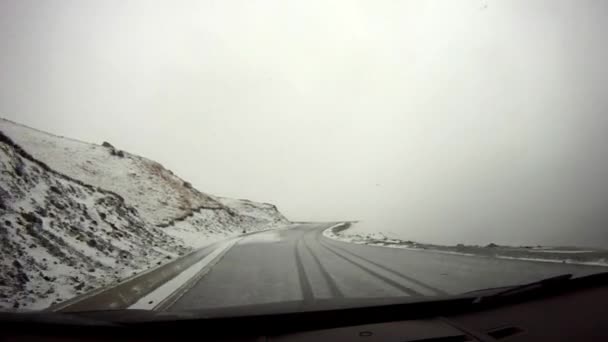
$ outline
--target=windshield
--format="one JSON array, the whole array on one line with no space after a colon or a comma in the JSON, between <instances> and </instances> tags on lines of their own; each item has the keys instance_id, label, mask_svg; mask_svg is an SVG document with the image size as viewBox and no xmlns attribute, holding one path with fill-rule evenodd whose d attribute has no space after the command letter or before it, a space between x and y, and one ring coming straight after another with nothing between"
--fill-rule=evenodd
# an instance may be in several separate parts
<instances>
[{"instance_id":1,"label":"windshield","mask_svg":"<svg viewBox=\"0 0 608 342\"><path fill-rule=\"evenodd\" d=\"M174 311L240 308L235 314L249 315L248 307L281 305L295 311L307 307L337 308L348 303L431 301L481 289L512 286L562 274L582 276L608 270L607 202L608 198L608 137L605 39L608 5L602 1L324 1L58 1L0 0L0 249L0 309L12 311L76 311L132 309Z\"/></svg>"}]
</instances>

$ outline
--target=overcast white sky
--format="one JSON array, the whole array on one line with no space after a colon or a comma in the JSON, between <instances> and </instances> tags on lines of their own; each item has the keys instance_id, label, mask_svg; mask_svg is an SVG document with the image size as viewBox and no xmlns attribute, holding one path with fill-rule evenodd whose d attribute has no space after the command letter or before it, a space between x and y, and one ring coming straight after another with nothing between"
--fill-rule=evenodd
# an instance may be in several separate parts
<instances>
[{"instance_id":1,"label":"overcast white sky","mask_svg":"<svg viewBox=\"0 0 608 342\"><path fill-rule=\"evenodd\" d=\"M346 1L230 1L62 1L4 1L0 2L0 115L33 127L90 142L111 141L116 147L159 161L204 192L275 203L292 220L363 219L373 229L391 232L411 239L431 242L579 244L608 247L608 48L608 2L572 0Z\"/></svg>"}]
</instances>

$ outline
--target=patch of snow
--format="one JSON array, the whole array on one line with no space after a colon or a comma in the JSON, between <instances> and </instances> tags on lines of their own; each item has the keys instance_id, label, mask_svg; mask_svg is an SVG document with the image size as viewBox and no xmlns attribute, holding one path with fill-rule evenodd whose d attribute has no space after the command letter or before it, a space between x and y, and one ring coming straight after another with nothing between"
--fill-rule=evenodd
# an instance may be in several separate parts
<instances>
[{"instance_id":1,"label":"patch of snow","mask_svg":"<svg viewBox=\"0 0 608 342\"><path fill-rule=\"evenodd\" d=\"M105 286L122 278L147 269L151 266L168 261L173 256L186 251L180 243L157 228L145 226L140 217L126 206L117 196L86 187L45 169L35 162L27 158L12 145L4 141L0 145L0 189L0 233L3 271L0 276L2 282L0 308L41 309L97 287Z\"/></svg>"},{"instance_id":2,"label":"patch of snow","mask_svg":"<svg viewBox=\"0 0 608 342\"><path fill-rule=\"evenodd\" d=\"M248 216L257 220L279 223L288 223L287 219L281 214L277 210L276 206L266 203L259 203L243 199L235 199L216 196L213 198L225 206L235 211L244 216Z\"/></svg>"},{"instance_id":3,"label":"patch of snow","mask_svg":"<svg viewBox=\"0 0 608 342\"><path fill-rule=\"evenodd\" d=\"M530 261L541 262L556 263L560 263L580 265L603 266L608 266L608 260L604 259L600 259L595 261L580 261L568 259L554 259L538 258L520 257L516 257L500 255L496 255L496 258L502 259L519 260Z\"/></svg>"},{"instance_id":4,"label":"patch of snow","mask_svg":"<svg viewBox=\"0 0 608 342\"><path fill-rule=\"evenodd\" d=\"M0 308L41 309L96 288L107 286L175 259L195 248L247 232L281 228L289 223L274 205L212 196L200 192L156 162L109 147L90 144L53 135L0 119L1 142L0 149L0 250L4 256L0 262L3 271L0 275Z\"/></svg>"},{"instance_id":5,"label":"patch of snow","mask_svg":"<svg viewBox=\"0 0 608 342\"><path fill-rule=\"evenodd\" d=\"M0 118L0 130L22 147L35 158L43 162L53 169L57 171L84 182L116 193L123 197L128 204L135 206L145 220L151 224L156 225L164 222L169 218L177 217L186 213L193 208L204 206L219 208L221 205L209 196L184 186L185 182L161 165L145 158L123 152L123 157L111 154L111 148L56 136L5 120Z\"/></svg>"},{"instance_id":6,"label":"patch of snow","mask_svg":"<svg viewBox=\"0 0 608 342\"><path fill-rule=\"evenodd\" d=\"M568 250L548 249L544 249L542 250L530 250L530 252L539 253L543 253L570 254L587 253L591 253L595 251L589 250Z\"/></svg>"},{"instance_id":7,"label":"patch of snow","mask_svg":"<svg viewBox=\"0 0 608 342\"><path fill-rule=\"evenodd\" d=\"M501 255L488 255L462 252L438 249L431 246L426 246L425 248L417 247L415 243L408 244L401 240L391 239L385 238L383 234L379 233L362 235L352 232L349 228L336 234L333 229L343 224L337 224L323 231L323 236L336 240L351 243L364 245L420 251L472 257L494 257L502 259L522 260L529 261L559 263L599 266L608 266L608 261L605 259L601 259L589 261L583 261L568 259L556 259L540 258L520 257ZM578 254L596 252L589 250L561 250L553 248L544 247L533 251L529 249L522 250L528 252L558 253L567 254Z\"/></svg>"}]
</instances>

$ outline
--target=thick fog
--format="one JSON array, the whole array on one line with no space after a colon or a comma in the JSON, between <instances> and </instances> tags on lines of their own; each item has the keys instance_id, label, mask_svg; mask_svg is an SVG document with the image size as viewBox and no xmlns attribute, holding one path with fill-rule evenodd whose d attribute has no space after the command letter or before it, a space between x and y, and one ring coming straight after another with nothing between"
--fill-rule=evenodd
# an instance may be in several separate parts
<instances>
[{"instance_id":1,"label":"thick fog","mask_svg":"<svg viewBox=\"0 0 608 342\"><path fill-rule=\"evenodd\" d=\"M292 220L364 220L368 228L423 242L586 245L608 247L608 5L605 1L512 0L508 1L247 1L32 1L0 1L0 116L43 130L91 142L109 141L119 148L157 160L204 192L275 203Z\"/></svg>"}]
</instances>

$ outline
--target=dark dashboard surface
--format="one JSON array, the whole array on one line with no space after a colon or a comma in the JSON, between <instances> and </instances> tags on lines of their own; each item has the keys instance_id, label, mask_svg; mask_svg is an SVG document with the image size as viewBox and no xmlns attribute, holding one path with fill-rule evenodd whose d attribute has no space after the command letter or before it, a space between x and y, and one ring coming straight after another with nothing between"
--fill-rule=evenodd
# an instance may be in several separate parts
<instances>
[{"instance_id":1,"label":"dark dashboard surface","mask_svg":"<svg viewBox=\"0 0 608 342\"><path fill-rule=\"evenodd\" d=\"M231 318L199 318L180 321L165 319L162 313L157 313L157 321L145 321L134 318L131 323L99 321L105 315L96 313L69 318L60 324L43 316L33 320L3 319L1 323L0 339L4 341L27 341L31 340L52 341L196 341L229 340L252 341L608 341L608 280L605 274L587 279L577 279L549 289L540 289L510 296L507 300L491 300L471 303L471 297L455 298L434 303L411 303L293 313L281 315L265 315Z\"/></svg>"}]
</instances>

